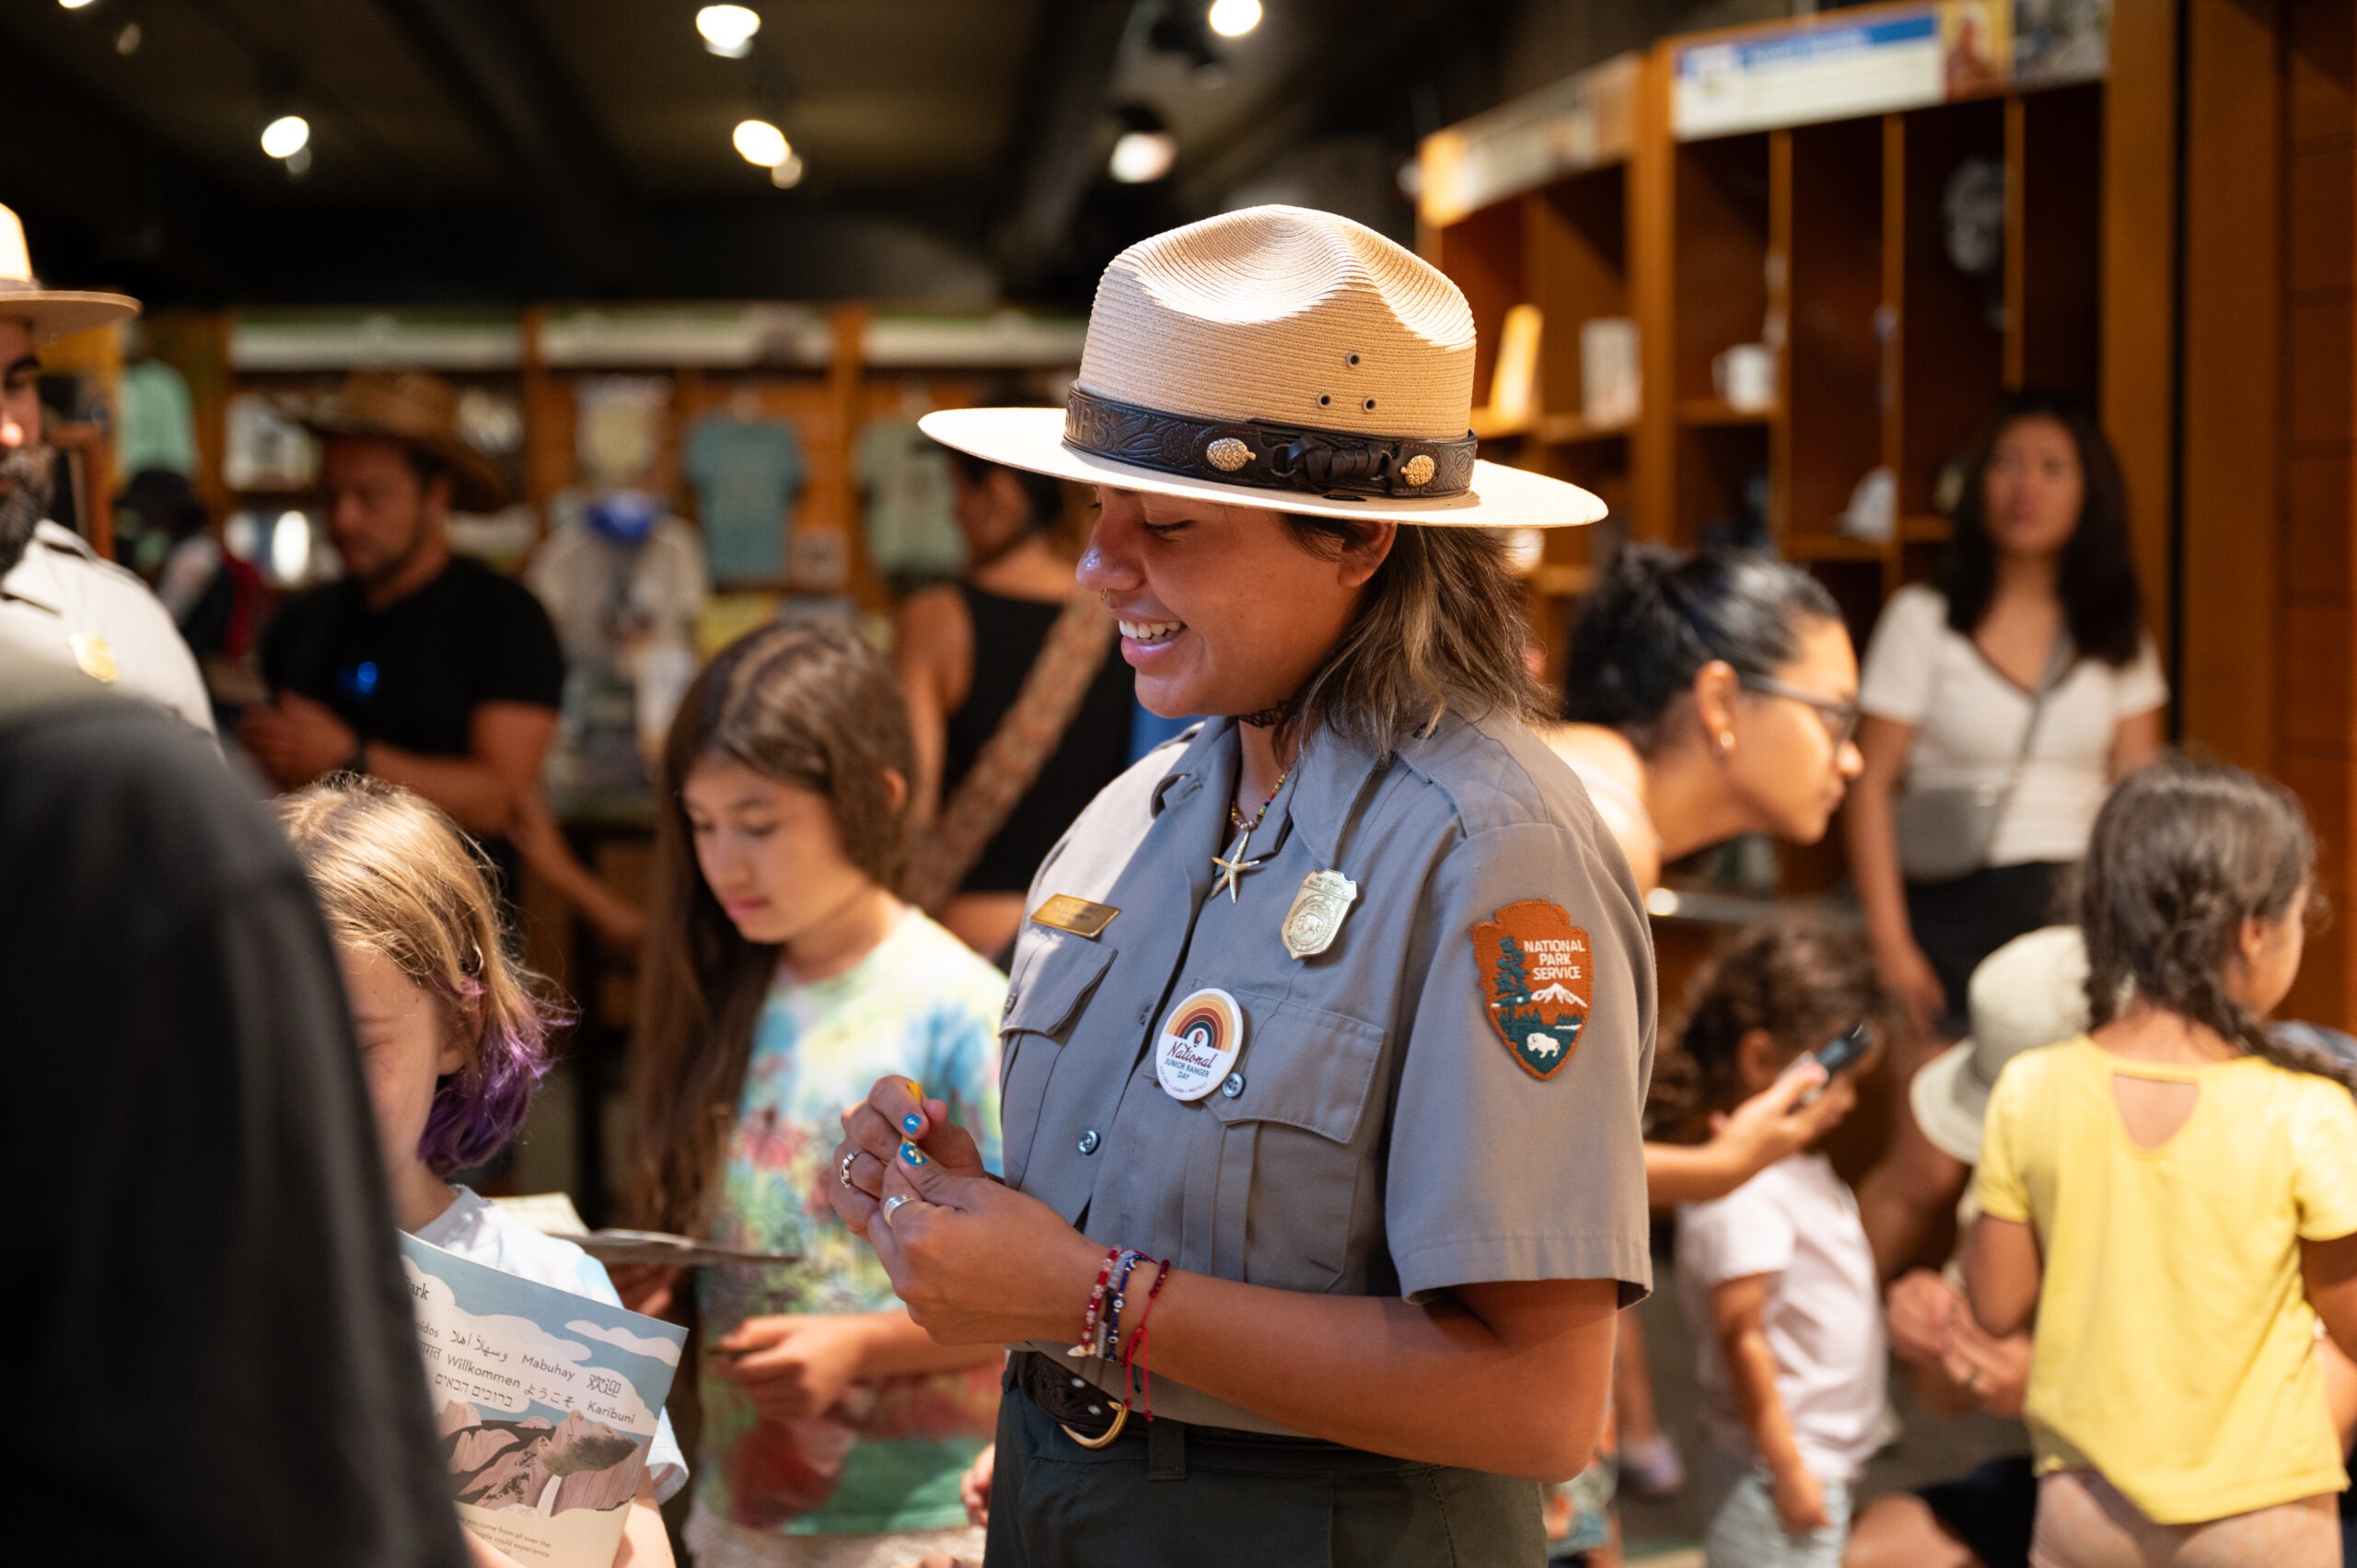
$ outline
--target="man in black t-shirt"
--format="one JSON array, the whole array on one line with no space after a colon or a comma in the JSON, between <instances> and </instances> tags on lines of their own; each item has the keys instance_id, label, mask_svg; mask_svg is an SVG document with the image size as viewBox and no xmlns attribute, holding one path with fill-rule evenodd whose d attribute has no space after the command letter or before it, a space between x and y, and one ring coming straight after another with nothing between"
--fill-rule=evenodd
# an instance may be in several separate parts
<instances>
[{"instance_id":1,"label":"man in black t-shirt","mask_svg":"<svg viewBox=\"0 0 2357 1568\"><path fill-rule=\"evenodd\" d=\"M336 770L371 772L418 791L475 834L504 834L535 784L556 728L563 674L562 654L545 610L523 587L449 550L446 526L448 510L492 511L505 499L499 470L457 436L453 389L432 376L363 372L351 377L330 407L308 422L323 438L321 470L329 536L344 565L344 577L288 600L261 641L261 666L274 702L250 711L238 736L261 769L289 790Z\"/></svg>"}]
</instances>

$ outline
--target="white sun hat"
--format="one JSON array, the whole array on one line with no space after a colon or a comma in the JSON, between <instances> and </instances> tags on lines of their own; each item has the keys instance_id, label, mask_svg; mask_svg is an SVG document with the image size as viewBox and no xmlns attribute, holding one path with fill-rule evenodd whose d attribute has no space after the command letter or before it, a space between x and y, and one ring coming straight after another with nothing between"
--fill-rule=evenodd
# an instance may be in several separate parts
<instances>
[{"instance_id":1,"label":"white sun hat","mask_svg":"<svg viewBox=\"0 0 2357 1568\"><path fill-rule=\"evenodd\" d=\"M1492 527L1562 527L1595 522L1607 509L1590 492L1545 475L1477 459L1469 424L1477 343L1473 316L1460 290L1434 267L1366 226L1326 212L1267 204L1167 231L1130 248L1109 263L1097 288L1077 379L1066 408L951 409L925 415L921 427L932 438L990 461L1085 483L1322 517Z\"/></svg>"},{"instance_id":2,"label":"white sun hat","mask_svg":"<svg viewBox=\"0 0 2357 1568\"><path fill-rule=\"evenodd\" d=\"M2076 926L2049 926L2026 934L1998 947L1974 969L1968 981L1969 1036L1920 1069L1910 1085L1910 1103L1921 1129L1937 1148L1968 1166L1980 1163L1988 1105L1995 1082L2006 1063L2026 1051L2073 1039L2088 1031L2090 1014L2085 993L2089 968L2083 935Z\"/></svg>"},{"instance_id":3,"label":"white sun hat","mask_svg":"<svg viewBox=\"0 0 2357 1568\"><path fill-rule=\"evenodd\" d=\"M138 301L119 294L45 289L34 279L22 223L14 210L0 205L0 320L14 319L27 323L36 342L46 342L56 337L134 316L140 310Z\"/></svg>"}]
</instances>

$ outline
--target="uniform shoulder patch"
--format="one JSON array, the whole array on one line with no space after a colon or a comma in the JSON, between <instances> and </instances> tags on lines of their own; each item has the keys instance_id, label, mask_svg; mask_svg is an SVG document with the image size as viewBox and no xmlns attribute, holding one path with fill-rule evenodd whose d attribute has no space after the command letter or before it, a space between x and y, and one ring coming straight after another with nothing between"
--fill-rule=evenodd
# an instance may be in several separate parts
<instances>
[{"instance_id":1,"label":"uniform shoulder patch","mask_svg":"<svg viewBox=\"0 0 2357 1568\"><path fill-rule=\"evenodd\" d=\"M1549 1079L1572 1059L1593 1000L1593 962L1588 933L1573 923L1563 907L1550 901L1532 900L1509 904L1470 927L1484 1011L1491 1026L1522 1068L1538 1080Z\"/></svg>"}]
</instances>

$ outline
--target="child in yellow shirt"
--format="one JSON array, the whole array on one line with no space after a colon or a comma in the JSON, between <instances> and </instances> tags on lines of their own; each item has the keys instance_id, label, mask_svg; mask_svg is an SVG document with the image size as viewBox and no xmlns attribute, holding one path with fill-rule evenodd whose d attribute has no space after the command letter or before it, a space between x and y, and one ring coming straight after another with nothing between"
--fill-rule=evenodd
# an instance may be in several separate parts
<instances>
[{"instance_id":1,"label":"child in yellow shirt","mask_svg":"<svg viewBox=\"0 0 2357 1568\"><path fill-rule=\"evenodd\" d=\"M2041 1480L2031 1561L2044 1568L2331 1567L2341 1561L2333 1496L2348 1484L2316 1353L2318 1318L2343 1350L2357 1350L2357 1109L2348 1071L2325 1056L2277 1042L2262 1024L2296 977L2312 897L2316 842L2298 805L2282 788L2222 764L2167 760L2130 775L2099 814L2083 870L2081 922L2087 942L2092 1035L2016 1057L1995 1086L1976 1191L1982 1212L1966 1255L1967 1289L1980 1327L2001 1338L2035 1325L2036 1347L2026 1411Z\"/></svg>"}]
</instances>

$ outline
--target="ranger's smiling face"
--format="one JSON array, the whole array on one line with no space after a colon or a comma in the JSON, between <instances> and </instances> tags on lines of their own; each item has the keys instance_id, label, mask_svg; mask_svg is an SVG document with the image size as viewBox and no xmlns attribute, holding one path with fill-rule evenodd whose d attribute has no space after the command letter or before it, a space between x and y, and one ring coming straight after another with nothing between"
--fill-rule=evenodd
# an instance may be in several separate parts
<instances>
[{"instance_id":1,"label":"ranger's smiling face","mask_svg":"<svg viewBox=\"0 0 2357 1568\"><path fill-rule=\"evenodd\" d=\"M1099 593L1120 625L1122 657L1135 668L1139 700L1164 717L1247 714L1275 706L1297 691L1341 638L1366 583L1388 553L1391 525L1378 525L1373 544L1335 558L1303 548L1277 510L1212 504L1099 486L1100 514L1077 574L1082 585Z\"/></svg>"}]
</instances>

